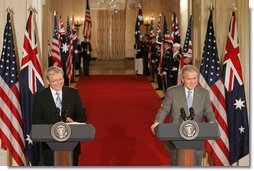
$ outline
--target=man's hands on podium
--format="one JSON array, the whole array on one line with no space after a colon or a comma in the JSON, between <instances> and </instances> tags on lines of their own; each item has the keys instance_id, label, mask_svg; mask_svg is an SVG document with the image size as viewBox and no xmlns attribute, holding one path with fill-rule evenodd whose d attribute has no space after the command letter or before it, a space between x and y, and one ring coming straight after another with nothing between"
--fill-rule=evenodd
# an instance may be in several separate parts
<instances>
[{"instance_id":1,"label":"man's hands on podium","mask_svg":"<svg viewBox=\"0 0 254 171\"><path fill-rule=\"evenodd\" d=\"M74 121L69 117L66 118L66 123L72 123Z\"/></svg>"},{"instance_id":2,"label":"man's hands on podium","mask_svg":"<svg viewBox=\"0 0 254 171\"><path fill-rule=\"evenodd\" d=\"M155 124L151 125L151 130L153 134L155 134L155 130L156 126L160 123L153 123Z\"/></svg>"}]
</instances>

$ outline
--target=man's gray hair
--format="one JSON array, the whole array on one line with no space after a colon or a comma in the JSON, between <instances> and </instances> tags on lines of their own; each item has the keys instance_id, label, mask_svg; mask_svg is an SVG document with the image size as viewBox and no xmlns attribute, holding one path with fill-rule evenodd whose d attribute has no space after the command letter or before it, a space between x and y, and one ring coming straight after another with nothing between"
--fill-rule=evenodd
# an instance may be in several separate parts
<instances>
[{"instance_id":1,"label":"man's gray hair","mask_svg":"<svg viewBox=\"0 0 254 171\"><path fill-rule=\"evenodd\" d=\"M64 74L63 70L59 67L55 66L52 66L48 68L46 73L46 77L48 80L50 75L54 75L60 73L63 75L64 75Z\"/></svg>"},{"instance_id":2,"label":"man's gray hair","mask_svg":"<svg viewBox=\"0 0 254 171\"><path fill-rule=\"evenodd\" d=\"M182 69L182 77L184 77L185 72L189 71L190 72L196 72L199 77L199 70L193 65L184 65L184 67Z\"/></svg>"}]
</instances>

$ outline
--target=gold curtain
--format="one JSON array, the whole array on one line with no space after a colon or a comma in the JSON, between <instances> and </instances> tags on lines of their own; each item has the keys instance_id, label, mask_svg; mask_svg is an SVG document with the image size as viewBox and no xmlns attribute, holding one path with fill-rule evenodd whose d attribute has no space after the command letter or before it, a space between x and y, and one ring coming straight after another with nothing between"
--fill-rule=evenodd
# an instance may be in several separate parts
<instances>
[{"instance_id":1,"label":"gold curtain","mask_svg":"<svg viewBox=\"0 0 254 171\"><path fill-rule=\"evenodd\" d=\"M97 52L97 58L101 60L120 60L124 59L125 55L125 10L120 10L116 13L112 13L111 11L107 10L100 10L98 11L97 22L98 26L97 37L97 43L98 47Z\"/></svg>"}]
</instances>

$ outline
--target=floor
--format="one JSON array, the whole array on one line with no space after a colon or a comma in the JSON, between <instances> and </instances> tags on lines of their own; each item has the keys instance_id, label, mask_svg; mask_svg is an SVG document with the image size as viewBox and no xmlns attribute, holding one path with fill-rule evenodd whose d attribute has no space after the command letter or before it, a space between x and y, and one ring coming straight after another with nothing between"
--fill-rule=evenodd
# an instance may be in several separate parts
<instances>
[{"instance_id":1,"label":"floor","mask_svg":"<svg viewBox=\"0 0 254 171\"><path fill-rule=\"evenodd\" d=\"M133 58L127 58L123 60L115 60L117 61L109 60L95 60L97 59L91 60L90 67L90 75L135 75L135 59ZM163 91L158 90L156 91L159 97L163 97L164 95ZM77 80L78 82L79 77L77 75L75 78L75 82L70 85L71 87L75 87ZM157 89L157 83L153 83L153 82L151 83L155 90L156 87ZM149 76L148 75L148 80L150 80Z\"/></svg>"}]
</instances>

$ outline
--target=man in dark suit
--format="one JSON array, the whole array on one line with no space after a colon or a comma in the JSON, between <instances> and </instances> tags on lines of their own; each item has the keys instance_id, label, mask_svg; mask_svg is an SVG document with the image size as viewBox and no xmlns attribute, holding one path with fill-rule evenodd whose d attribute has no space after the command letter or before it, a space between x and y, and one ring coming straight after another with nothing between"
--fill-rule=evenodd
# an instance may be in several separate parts
<instances>
[{"instance_id":1,"label":"man in dark suit","mask_svg":"<svg viewBox=\"0 0 254 171\"><path fill-rule=\"evenodd\" d=\"M195 66L191 65L185 65L182 70L182 80L183 84L175 86L168 88L166 93L165 98L156 116L154 123L151 127L152 132L155 133L155 128L159 123L163 123L166 117L166 115L170 114L170 123L181 123L183 120L180 115L180 109L183 107L188 114L189 108L192 107L195 113L194 121L198 123L202 123L205 117L208 122L216 122L215 116L211 107L211 103L210 98L209 91L197 85L198 85L199 71ZM170 152L171 165L176 165L176 150L173 144L169 141L166 146L169 148ZM198 150L196 150L197 165L201 166L202 156L204 150L204 146L202 142L199 144L197 144ZM191 94L190 98L191 98L192 104L188 104L188 94Z\"/></svg>"},{"instance_id":2,"label":"man in dark suit","mask_svg":"<svg viewBox=\"0 0 254 171\"><path fill-rule=\"evenodd\" d=\"M63 120L58 118L63 118L64 121L68 123L73 122L85 122L87 118L85 109L82 103L79 93L76 89L64 86L64 80L63 73L62 69L56 66L52 66L47 69L46 81L50 86L35 94L32 116L32 120L33 124L53 124L61 120ZM42 153L44 165L49 166L54 165L54 157L53 152L46 143L42 143ZM80 152L80 144L78 144L73 152L73 164L74 166L78 165L78 159Z\"/></svg>"},{"instance_id":3,"label":"man in dark suit","mask_svg":"<svg viewBox=\"0 0 254 171\"><path fill-rule=\"evenodd\" d=\"M83 56L82 54L83 60L83 74L88 76L90 74L89 72L90 64L91 56L92 48L91 44L87 38L88 37L84 36L84 41L81 42L81 46L83 50Z\"/></svg>"}]
</instances>

